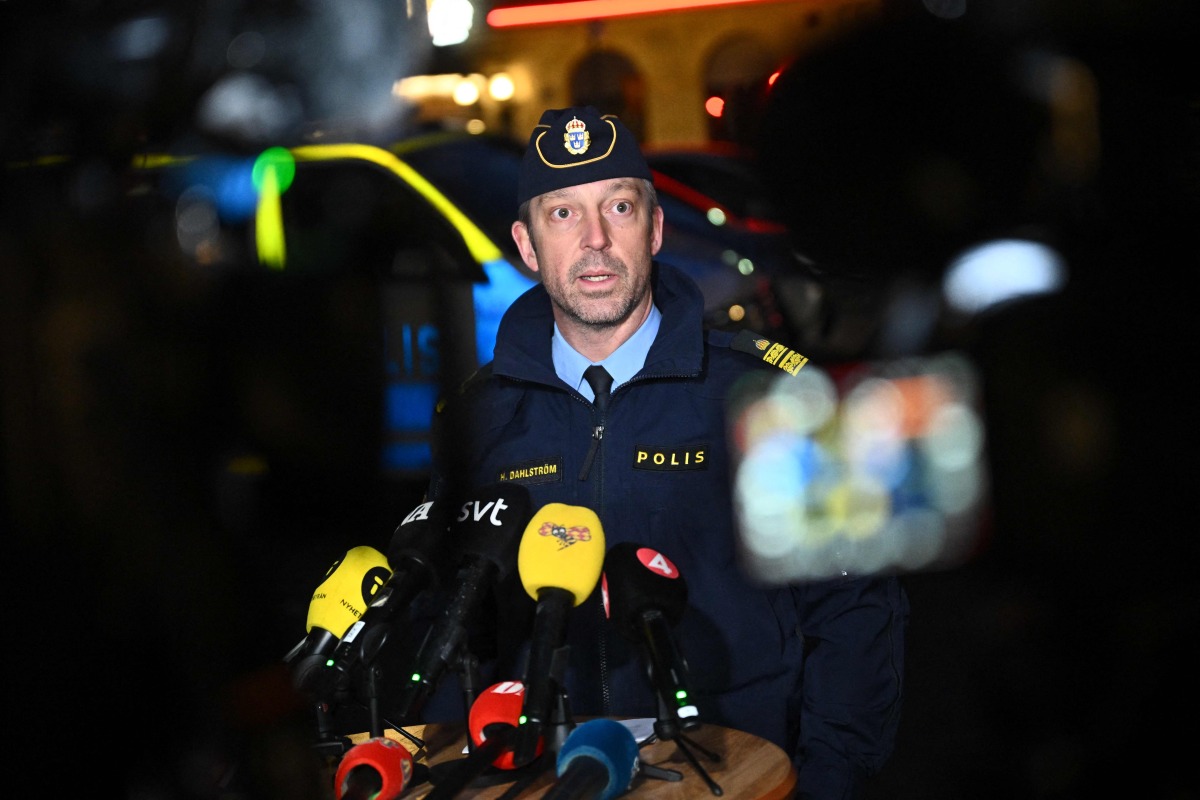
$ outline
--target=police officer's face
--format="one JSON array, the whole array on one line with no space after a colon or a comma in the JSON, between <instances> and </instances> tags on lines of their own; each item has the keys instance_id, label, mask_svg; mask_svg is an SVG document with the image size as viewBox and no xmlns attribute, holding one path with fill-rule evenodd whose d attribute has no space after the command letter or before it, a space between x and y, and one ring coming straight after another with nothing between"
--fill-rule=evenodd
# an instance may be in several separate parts
<instances>
[{"instance_id":1,"label":"police officer's face","mask_svg":"<svg viewBox=\"0 0 1200 800\"><path fill-rule=\"evenodd\" d=\"M531 200L529 225L513 223L513 237L528 268L540 273L544 285L556 307L556 319L563 317L592 328L619 325L640 309L648 310L651 263L662 242L663 209L653 204L641 179L609 179L570 187L541 195Z\"/></svg>"}]
</instances>

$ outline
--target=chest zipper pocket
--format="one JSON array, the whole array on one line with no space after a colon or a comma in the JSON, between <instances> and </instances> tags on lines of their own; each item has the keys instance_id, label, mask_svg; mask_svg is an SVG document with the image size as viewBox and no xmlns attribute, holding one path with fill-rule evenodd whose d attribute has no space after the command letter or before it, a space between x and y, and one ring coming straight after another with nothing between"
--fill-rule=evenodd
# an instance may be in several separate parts
<instances>
[{"instance_id":1,"label":"chest zipper pocket","mask_svg":"<svg viewBox=\"0 0 1200 800\"><path fill-rule=\"evenodd\" d=\"M591 440L591 444L578 478L581 481L586 480L601 445L604 434L604 426L602 423L594 426L592 430Z\"/></svg>"}]
</instances>

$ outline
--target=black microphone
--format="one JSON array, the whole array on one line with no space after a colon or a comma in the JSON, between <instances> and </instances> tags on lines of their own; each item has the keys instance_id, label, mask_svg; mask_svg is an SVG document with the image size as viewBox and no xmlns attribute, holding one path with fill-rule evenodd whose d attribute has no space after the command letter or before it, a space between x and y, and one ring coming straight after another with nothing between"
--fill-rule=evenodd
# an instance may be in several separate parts
<instances>
[{"instance_id":1,"label":"black microphone","mask_svg":"<svg viewBox=\"0 0 1200 800\"><path fill-rule=\"evenodd\" d=\"M542 507L531 519L520 542L518 565L521 582L529 596L537 601L530 647L523 680L526 690L514 757L519 765L528 763L536 756L535 745L545 737L551 750L556 750L565 734L560 730L549 736L543 731L550 718L556 692L561 697L567 661L566 632L567 617L572 608L580 605L591 595L599 581L605 545L604 532L596 512L581 506L551 503Z\"/></svg>"},{"instance_id":2,"label":"black microphone","mask_svg":"<svg viewBox=\"0 0 1200 800\"><path fill-rule=\"evenodd\" d=\"M451 505L445 502L427 501L415 507L396 528L386 553L388 562L393 571L391 577L378 592L362 616L350 626L326 663L330 671L326 678L330 685L343 686L357 665L370 666L386 642L397 612L407 608L416 596L426 589L436 589L446 573L449 550L447 534Z\"/></svg>"},{"instance_id":3,"label":"black microphone","mask_svg":"<svg viewBox=\"0 0 1200 800\"><path fill-rule=\"evenodd\" d=\"M464 501L450 527L452 540L457 542L461 560L454 582L455 592L447 607L430 628L415 658L415 664L407 683L402 688L398 712L401 719L407 720L418 714L440 680L446 668L454 664L467 637L467 624L475 615L487 591L509 574L515 564L519 538L531 515L532 499L526 486L509 482L499 482L478 490L472 499Z\"/></svg>"},{"instance_id":4,"label":"black microphone","mask_svg":"<svg viewBox=\"0 0 1200 800\"><path fill-rule=\"evenodd\" d=\"M626 726L614 720L601 718L587 721L575 728L563 744L557 756L556 769L558 780L544 796L544 800L611 800L629 790L640 766L638 745L633 735Z\"/></svg>"},{"instance_id":5,"label":"black microphone","mask_svg":"<svg viewBox=\"0 0 1200 800\"><path fill-rule=\"evenodd\" d=\"M677 650L670 628L678 623L687 605L687 586L677 568L664 554L651 548L627 542L615 545L606 553L602 589L606 613L622 635L639 646L646 661L648 674L660 700L660 705L684 730L700 726L699 712L692 700L688 687L686 663Z\"/></svg>"}]
</instances>

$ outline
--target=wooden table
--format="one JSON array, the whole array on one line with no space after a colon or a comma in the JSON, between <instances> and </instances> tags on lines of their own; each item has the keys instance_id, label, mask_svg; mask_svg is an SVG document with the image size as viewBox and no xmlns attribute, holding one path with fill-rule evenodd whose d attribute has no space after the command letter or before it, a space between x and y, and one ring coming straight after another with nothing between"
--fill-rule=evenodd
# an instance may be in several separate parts
<instances>
[{"instance_id":1,"label":"wooden table","mask_svg":"<svg viewBox=\"0 0 1200 800\"><path fill-rule=\"evenodd\" d=\"M710 761L693 747L692 754L723 792L722 800L784 800L794 796L796 776L789 757L776 745L751 734L728 728L707 724L687 734L690 740L722 758L716 762ZM639 757L645 763L682 773L682 781L667 781L638 774L625 798L662 798L666 800L709 800L717 796L673 741L656 741L641 748ZM462 725L432 724L412 727L408 730L425 744L425 754L417 761L431 767L464 758L465 730ZM515 781L504 780L489 786L470 786L457 796L466 800L494 800L504 794ZM522 800L542 797L556 779L552 768L545 771L517 796ZM402 796L406 800L425 797L433 787L427 782L407 789ZM385 735L402 743L412 753L417 747L394 730L386 730ZM366 733L349 736L355 744L368 738ZM492 770L496 778L507 778L507 773Z\"/></svg>"}]
</instances>

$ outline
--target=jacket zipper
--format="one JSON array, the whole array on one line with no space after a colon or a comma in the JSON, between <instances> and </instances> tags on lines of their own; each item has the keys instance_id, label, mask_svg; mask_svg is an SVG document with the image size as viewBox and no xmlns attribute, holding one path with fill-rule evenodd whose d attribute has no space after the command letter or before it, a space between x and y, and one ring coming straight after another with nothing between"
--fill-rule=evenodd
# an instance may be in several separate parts
<instances>
[{"instance_id":1,"label":"jacket zipper","mask_svg":"<svg viewBox=\"0 0 1200 800\"><path fill-rule=\"evenodd\" d=\"M607 641L609 626L602 603L597 605L601 634L598 638L599 670L601 689L602 716L612 716L611 690L609 667L607 657ZM590 447L579 476L579 481L587 480L603 439L605 427L605 420L602 416L597 424L593 426ZM597 500L602 499L603 494L599 486L596 492ZM684 374L670 377L688 377ZM597 507L596 512L601 512Z\"/></svg>"},{"instance_id":2,"label":"jacket zipper","mask_svg":"<svg viewBox=\"0 0 1200 800\"><path fill-rule=\"evenodd\" d=\"M599 450L604 433L604 425L602 423L592 427L591 445L580 473L578 479L582 481L587 479L592 465Z\"/></svg>"},{"instance_id":3,"label":"jacket zipper","mask_svg":"<svg viewBox=\"0 0 1200 800\"><path fill-rule=\"evenodd\" d=\"M611 692L607 654L608 623L602 603L596 605L599 618L598 654L601 697L601 706L604 717L611 715ZM602 443L605 427L605 420L602 415L592 429L591 444L579 475L579 481L587 480ZM597 500L602 500L602 492L598 486L595 493Z\"/></svg>"},{"instance_id":4,"label":"jacket zipper","mask_svg":"<svg viewBox=\"0 0 1200 800\"><path fill-rule=\"evenodd\" d=\"M598 423L592 427L591 444L577 480L583 481L587 479L601 445L605 430L605 420L602 416ZM690 377L685 374L672 374L664 377ZM640 380L635 378L622 385L622 388Z\"/></svg>"},{"instance_id":5,"label":"jacket zipper","mask_svg":"<svg viewBox=\"0 0 1200 800\"><path fill-rule=\"evenodd\" d=\"M582 481L587 479L590 473L591 468L598 454L604 434L605 428L605 419L601 411L600 416L592 428L591 440L591 444L580 472L578 480ZM593 405L593 412L596 412L595 406Z\"/></svg>"}]
</instances>

